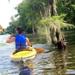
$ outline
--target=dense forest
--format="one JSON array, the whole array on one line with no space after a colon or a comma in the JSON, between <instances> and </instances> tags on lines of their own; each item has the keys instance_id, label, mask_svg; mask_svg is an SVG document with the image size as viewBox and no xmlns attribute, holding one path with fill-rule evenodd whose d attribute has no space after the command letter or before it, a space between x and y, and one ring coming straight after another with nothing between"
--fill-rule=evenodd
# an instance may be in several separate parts
<instances>
[{"instance_id":1,"label":"dense forest","mask_svg":"<svg viewBox=\"0 0 75 75\"><path fill-rule=\"evenodd\" d=\"M74 18L75 20L75 1L73 0L23 0L19 5L15 7L15 10L19 11L17 12L19 13L14 15L16 16L12 16L11 20L13 21L10 22L10 26L7 28L7 32L11 33L13 32L14 34L14 28L18 26L22 26L26 32L32 33L32 32L34 33L37 29L38 26L42 24L46 25L47 24L48 26L48 21L51 22L49 21L55 22L53 21L58 20L58 24L60 21L61 25L60 26L61 26L63 25L64 27L64 25L62 24L67 23L65 24L66 26L68 22L69 24L73 24L74 25L75 23Z\"/></svg>"},{"instance_id":2,"label":"dense forest","mask_svg":"<svg viewBox=\"0 0 75 75\"><path fill-rule=\"evenodd\" d=\"M54 37L56 30L60 32L62 31L60 30L67 30L75 28L75 20L74 22L75 16L75 1L73 0L23 0L19 5L15 7L15 10L19 11L18 12L18 14L16 14L13 16L11 18L10 26L6 28L8 29L5 30L6 33L15 33L15 28L19 26L23 28L26 33L30 33L34 34L36 33L40 35L43 35L44 34L47 39L51 40L51 37ZM51 35L50 37L48 36Z\"/></svg>"}]
</instances>

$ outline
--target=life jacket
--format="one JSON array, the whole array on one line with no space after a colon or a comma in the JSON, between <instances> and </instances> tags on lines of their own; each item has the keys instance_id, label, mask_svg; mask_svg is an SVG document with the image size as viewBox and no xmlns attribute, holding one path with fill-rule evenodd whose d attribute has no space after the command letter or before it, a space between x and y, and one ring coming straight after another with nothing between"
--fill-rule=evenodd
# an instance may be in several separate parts
<instances>
[{"instance_id":1,"label":"life jacket","mask_svg":"<svg viewBox=\"0 0 75 75\"><path fill-rule=\"evenodd\" d=\"M16 50L17 48L17 50L26 48L26 36L22 34L17 34L15 38Z\"/></svg>"}]
</instances>

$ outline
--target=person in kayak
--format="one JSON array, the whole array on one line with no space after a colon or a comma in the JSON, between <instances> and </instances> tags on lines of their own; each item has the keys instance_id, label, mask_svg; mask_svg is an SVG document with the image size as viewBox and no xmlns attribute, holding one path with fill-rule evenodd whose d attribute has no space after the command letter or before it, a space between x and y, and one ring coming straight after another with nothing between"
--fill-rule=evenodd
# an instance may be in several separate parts
<instances>
[{"instance_id":1,"label":"person in kayak","mask_svg":"<svg viewBox=\"0 0 75 75\"><path fill-rule=\"evenodd\" d=\"M29 48L27 47L32 45L31 44L29 40L26 36L25 34L24 36L23 29L21 27L17 27L16 30L17 34L16 35L12 35L8 38L6 42L9 43L16 41L15 42L16 51L13 53L15 53L26 48Z\"/></svg>"}]
</instances>

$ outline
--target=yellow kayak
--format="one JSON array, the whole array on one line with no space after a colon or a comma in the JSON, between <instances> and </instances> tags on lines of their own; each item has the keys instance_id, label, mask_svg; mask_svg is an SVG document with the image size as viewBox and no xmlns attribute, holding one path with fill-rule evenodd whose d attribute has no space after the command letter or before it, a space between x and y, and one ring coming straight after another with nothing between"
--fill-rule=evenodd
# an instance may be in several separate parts
<instances>
[{"instance_id":1,"label":"yellow kayak","mask_svg":"<svg viewBox=\"0 0 75 75\"><path fill-rule=\"evenodd\" d=\"M12 52L11 56L10 56L13 61L19 61L23 60L32 59L36 56L37 53L35 49L31 47L30 46L29 50L25 49L27 50L23 50L14 54Z\"/></svg>"}]
</instances>

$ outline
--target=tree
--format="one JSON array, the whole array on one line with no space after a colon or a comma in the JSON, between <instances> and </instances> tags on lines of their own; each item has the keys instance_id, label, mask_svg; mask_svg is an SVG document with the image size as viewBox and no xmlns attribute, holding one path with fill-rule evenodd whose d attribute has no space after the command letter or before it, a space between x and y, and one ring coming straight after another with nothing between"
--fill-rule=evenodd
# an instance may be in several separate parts
<instances>
[{"instance_id":1,"label":"tree","mask_svg":"<svg viewBox=\"0 0 75 75\"><path fill-rule=\"evenodd\" d=\"M57 8L58 12L58 14L62 14L62 13L67 15L64 17L64 21L65 20L69 23L75 24L74 18L75 20L75 0L58 0Z\"/></svg>"},{"instance_id":2,"label":"tree","mask_svg":"<svg viewBox=\"0 0 75 75\"><path fill-rule=\"evenodd\" d=\"M11 31L11 32L15 31L13 29L18 26L21 26L25 31L26 32L30 32L34 34L35 34L35 31L37 31L37 27L40 27L41 24L39 26L39 23L42 19L44 23L45 20L45 23L43 24L44 28L44 30L48 31L48 33L50 33L49 30L51 29L51 25L53 27L57 27L54 29L58 28L56 29L60 30L59 32L61 33L61 27L63 28L64 26L61 22L65 23L63 22L65 21L61 21L61 19L63 20L64 17L64 20L70 23L73 23L74 22L75 14L75 5L74 7L75 1L73 0L23 0L16 8L17 12L18 10L18 14L19 18L17 20L13 20L10 22L10 26L8 27L10 31L10 27L13 31ZM61 17L62 14L66 14L66 15ZM67 27L67 24L65 24L65 27ZM59 23L54 23L57 21ZM42 30L41 31L41 27L40 30L40 34ZM55 18L55 19L53 18L54 16ZM50 21L51 23L51 24L49 23ZM53 35L55 33L54 31ZM59 19L57 18L60 17ZM47 36L49 35L44 35ZM60 23L60 27L59 25Z\"/></svg>"}]
</instances>

